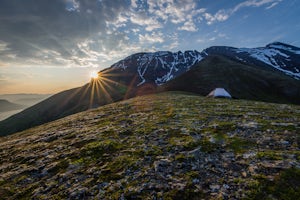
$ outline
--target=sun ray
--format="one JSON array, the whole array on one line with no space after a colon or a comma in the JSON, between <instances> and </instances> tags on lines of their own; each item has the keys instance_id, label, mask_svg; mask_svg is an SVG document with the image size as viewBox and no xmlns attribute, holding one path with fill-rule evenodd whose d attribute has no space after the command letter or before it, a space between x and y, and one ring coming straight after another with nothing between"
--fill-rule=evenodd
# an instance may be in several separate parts
<instances>
[{"instance_id":1,"label":"sun ray","mask_svg":"<svg viewBox=\"0 0 300 200\"><path fill-rule=\"evenodd\" d=\"M95 85L96 81L92 81L92 87L90 93L90 97L89 108L93 108L94 101L94 97Z\"/></svg>"}]
</instances>

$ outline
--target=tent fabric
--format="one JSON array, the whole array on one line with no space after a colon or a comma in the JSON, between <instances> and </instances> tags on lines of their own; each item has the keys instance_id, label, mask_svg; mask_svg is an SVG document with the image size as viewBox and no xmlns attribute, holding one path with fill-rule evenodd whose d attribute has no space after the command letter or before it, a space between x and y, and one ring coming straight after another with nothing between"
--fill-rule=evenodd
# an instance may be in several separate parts
<instances>
[{"instance_id":1,"label":"tent fabric","mask_svg":"<svg viewBox=\"0 0 300 200\"><path fill-rule=\"evenodd\" d=\"M219 97L232 98L230 94L223 88L216 88L208 94L208 97Z\"/></svg>"}]
</instances>

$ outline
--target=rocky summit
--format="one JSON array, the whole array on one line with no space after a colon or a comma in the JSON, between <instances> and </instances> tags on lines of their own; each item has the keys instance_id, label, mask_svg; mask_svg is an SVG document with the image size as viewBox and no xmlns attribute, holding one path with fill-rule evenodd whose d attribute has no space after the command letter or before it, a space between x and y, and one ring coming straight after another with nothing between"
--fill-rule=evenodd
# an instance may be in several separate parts
<instances>
[{"instance_id":1,"label":"rocky summit","mask_svg":"<svg viewBox=\"0 0 300 200\"><path fill-rule=\"evenodd\" d=\"M300 195L300 107L296 105L276 104L242 100L212 99L183 93L169 92L130 99L80 113L37 127L5 137L0 138L0 199L267 199L297 199Z\"/></svg>"}]
</instances>

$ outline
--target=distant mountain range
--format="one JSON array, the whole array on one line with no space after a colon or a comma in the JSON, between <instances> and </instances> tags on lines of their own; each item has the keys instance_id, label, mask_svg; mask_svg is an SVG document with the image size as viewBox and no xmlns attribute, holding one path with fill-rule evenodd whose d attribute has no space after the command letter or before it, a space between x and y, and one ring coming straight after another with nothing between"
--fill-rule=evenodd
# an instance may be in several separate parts
<instances>
[{"instance_id":1,"label":"distant mountain range","mask_svg":"<svg viewBox=\"0 0 300 200\"><path fill-rule=\"evenodd\" d=\"M209 47L201 52L196 51L174 52L162 51L151 53L137 53L117 62L110 67L99 72L99 80L93 80L89 83L81 87L61 92L32 107L29 108L5 120L0 122L0 135L6 135L57 119L75 113L117 101L145 94L173 90L178 90L196 93L202 95L206 95L216 87L220 87L224 88L236 98L281 103L289 103L300 104L300 48L286 44L277 42L269 44L265 47L253 48L239 48L220 46Z\"/></svg>"},{"instance_id":2,"label":"distant mountain range","mask_svg":"<svg viewBox=\"0 0 300 200\"><path fill-rule=\"evenodd\" d=\"M27 107L27 106L31 106L51 96L51 94L34 94L20 93L18 94L0 94L0 99L4 99L10 101L10 102L23 105Z\"/></svg>"},{"instance_id":3,"label":"distant mountain range","mask_svg":"<svg viewBox=\"0 0 300 200\"><path fill-rule=\"evenodd\" d=\"M25 106L13 103L10 102L4 99L0 99L0 112L4 112L9 111L21 109L25 107Z\"/></svg>"}]
</instances>

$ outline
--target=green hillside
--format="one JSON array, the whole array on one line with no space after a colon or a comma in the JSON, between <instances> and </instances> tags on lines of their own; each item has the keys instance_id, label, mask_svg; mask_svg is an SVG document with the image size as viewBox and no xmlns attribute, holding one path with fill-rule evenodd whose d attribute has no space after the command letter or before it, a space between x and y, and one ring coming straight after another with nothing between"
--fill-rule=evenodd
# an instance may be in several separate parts
<instances>
[{"instance_id":1,"label":"green hillside","mask_svg":"<svg viewBox=\"0 0 300 200\"><path fill-rule=\"evenodd\" d=\"M0 199L164 199L297 199L300 195L300 134L300 106L294 105L264 103L252 101L220 99L213 99L174 92L169 92L130 99L66 117L53 122L5 137L0 138Z\"/></svg>"}]
</instances>

